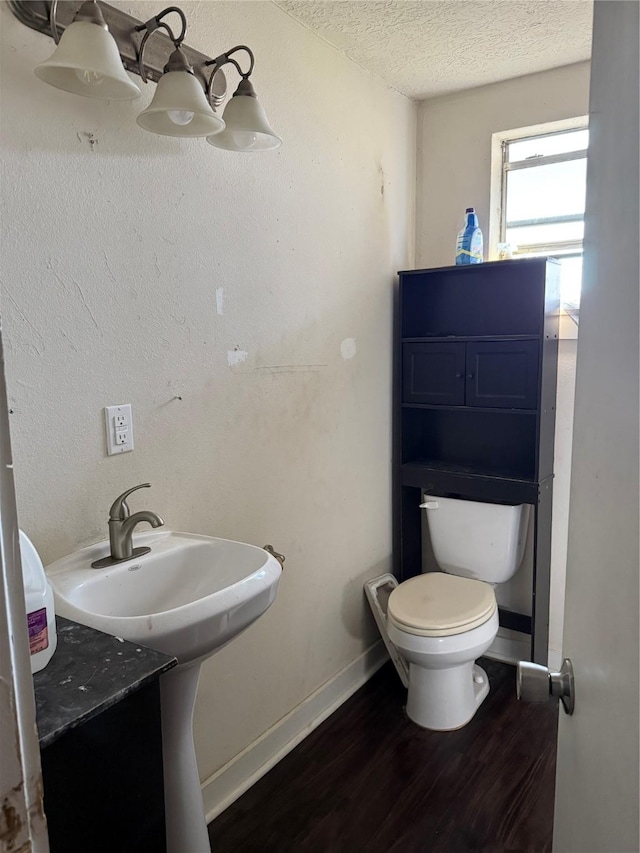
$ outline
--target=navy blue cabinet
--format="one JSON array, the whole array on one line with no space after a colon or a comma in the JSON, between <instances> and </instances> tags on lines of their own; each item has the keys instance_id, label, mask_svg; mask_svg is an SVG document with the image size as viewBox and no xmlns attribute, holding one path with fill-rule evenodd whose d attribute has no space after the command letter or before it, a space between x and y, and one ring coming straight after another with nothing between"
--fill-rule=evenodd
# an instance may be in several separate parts
<instances>
[{"instance_id":1,"label":"navy blue cabinet","mask_svg":"<svg viewBox=\"0 0 640 853\"><path fill-rule=\"evenodd\" d=\"M537 340L497 340L492 342L412 342L403 344L403 383L402 398L404 403L436 405L458 405L535 410L537 403L539 346Z\"/></svg>"},{"instance_id":2,"label":"navy blue cabinet","mask_svg":"<svg viewBox=\"0 0 640 853\"><path fill-rule=\"evenodd\" d=\"M396 570L402 580L421 572L422 548L419 504L422 493L505 503L527 503L535 506L534 585L532 592L532 616L501 611L501 625L531 634L533 661L547 663L551 514L559 308L559 263L541 258L456 267L401 272L398 355L401 364L396 449Z\"/></svg>"},{"instance_id":3,"label":"navy blue cabinet","mask_svg":"<svg viewBox=\"0 0 640 853\"><path fill-rule=\"evenodd\" d=\"M419 403L439 405L463 405L465 397L465 344L456 342L430 343L416 342L403 345L403 401L409 403Z\"/></svg>"},{"instance_id":4,"label":"navy blue cabinet","mask_svg":"<svg viewBox=\"0 0 640 853\"><path fill-rule=\"evenodd\" d=\"M513 408L535 410L537 405L538 379L539 345L537 340L510 341L503 340L494 342L481 341L466 344L466 371L465 375L466 389L465 403L469 406L479 406L503 408Z\"/></svg>"}]
</instances>

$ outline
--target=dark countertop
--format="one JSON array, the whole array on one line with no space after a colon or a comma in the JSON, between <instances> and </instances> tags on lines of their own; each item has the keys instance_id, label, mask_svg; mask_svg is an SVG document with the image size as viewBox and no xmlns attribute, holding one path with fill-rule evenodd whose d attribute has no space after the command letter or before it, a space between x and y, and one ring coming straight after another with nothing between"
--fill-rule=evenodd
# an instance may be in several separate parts
<instances>
[{"instance_id":1,"label":"dark countertop","mask_svg":"<svg viewBox=\"0 0 640 853\"><path fill-rule=\"evenodd\" d=\"M35 692L36 718L41 748L47 747L67 731L94 717L121 700L129 694L176 665L176 659L138 644L128 642L66 619L56 616L57 632L57 648L52 658L44 669L33 676Z\"/></svg>"}]
</instances>

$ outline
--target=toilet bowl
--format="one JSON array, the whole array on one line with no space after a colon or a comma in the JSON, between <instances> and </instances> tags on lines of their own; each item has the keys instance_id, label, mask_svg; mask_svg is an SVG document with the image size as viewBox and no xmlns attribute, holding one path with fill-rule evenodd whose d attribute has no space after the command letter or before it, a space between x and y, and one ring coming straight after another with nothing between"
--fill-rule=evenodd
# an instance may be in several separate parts
<instances>
[{"instance_id":1,"label":"toilet bowl","mask_svg":"<svg viewBox=\"0 0 640 853\"><path fill-rule=\"evenodd\" d=\"M409 665L409 684L406 710L410 719L425 728L444 731L458 729L468 723L489 691L487 674L474 662L492 645L498 630L498 612L493 587L482 582L435 572L416 577L396 587L389 598L387 616L388 637Z\"/></svg>"},{"instance_id":2,"label":"toilet bowl","mask_svg":"<svg viewBox=\"0 0 640 853\"><path fill-rule=\"evenodd\" d=\"M500 625L494 587L514 576L522 560L530 509L525 505L490 504L468 500L425 496L425 502L421 506L426 509L432 547L439 568L445 570L424 573L395 586L388 599L385 617L376 621L384 627L385 642L392 645L409 666L407 712L410 719L425 728L444 731L460 728L470 721L489 691L488 675L474 662L488 650L496 637ZM374 585L381 579L374 579L368 583Z\"/></svg>"}]
</instances>

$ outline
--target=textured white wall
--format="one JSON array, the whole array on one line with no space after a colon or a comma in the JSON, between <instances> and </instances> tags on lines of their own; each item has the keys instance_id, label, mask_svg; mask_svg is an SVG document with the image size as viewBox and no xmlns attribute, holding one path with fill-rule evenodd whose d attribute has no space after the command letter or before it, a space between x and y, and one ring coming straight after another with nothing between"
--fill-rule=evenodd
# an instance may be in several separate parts
<instances>
[{"instance_id":1,"label":"textured white wall","mask_svg":"<svg viewBox=\"0 0 640 853\"><path fill-rule=\"evenodd\" d=\"M377 635L361 590L364 580L390 568L390 461L392 290L395 270L413 265L416 106L353 64L269 2L185 2L189 43L213 56L241 41L256 51L255 87L273 125L286 141L278 153L244 156L214 149L202 140L178 141L139 130L134 118L156 89L151 83L138 103L98 103L56 91L37 80L32 67L52 51L52 41L21 26L2 3L2 308L21 524L47 562L105 537L108 507L119 491L148 480L154 488L134 498L132 507L158 510L171 528L273 545L288 558L277 602L259 623L204 667L196 713L196 744L202 779L208 776L369 646ZM136 450L120 457L105 456L102 406L132 402ZM147 18L151 4L130 3L131 14Z\"/></svg>"},{"instance_id":2,"label":"textured white wall","mask_svg":"<svg viewBox=\"0 0 640 853\"><path fill-rule=\"evenodd\" d=\"M416 245L417 266L434 267L453 263L456 234L461 226L466 206L476 206L485 238L485 251L489 233L492 133L586 115L589 108L589 63L581 63L421 102L418 123L418 189ZM553 665L561 658L565 578L576 351L575 327L567 317L562 317L559 351L553 522L549 642ZM511 582L498 589L497 595L502 604L530 613L532 542L530 537L522 568ZM523 639L521 635L501 630L500 636Z\"/></svg>"}]
</instances>

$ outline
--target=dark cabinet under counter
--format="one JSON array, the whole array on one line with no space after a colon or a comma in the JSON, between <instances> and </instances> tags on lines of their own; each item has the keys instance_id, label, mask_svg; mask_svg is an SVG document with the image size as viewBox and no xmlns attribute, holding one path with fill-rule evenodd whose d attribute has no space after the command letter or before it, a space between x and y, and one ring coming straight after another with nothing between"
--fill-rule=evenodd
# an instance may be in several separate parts
<instances>
[{"instance_id":1,"label":"dark cabinet under counter","mask_svg":"<svg viewBox=\"0 0 640 853\"><path fill-rule=\"evenodd\" d=\"M164 798L159 677L177 663L174 658L61 618L57 617L58 646L46 668L34 675L36 714L41 750L45 808L51 853L160 853L165 850Z\"/></svg>"}]
</instances>

